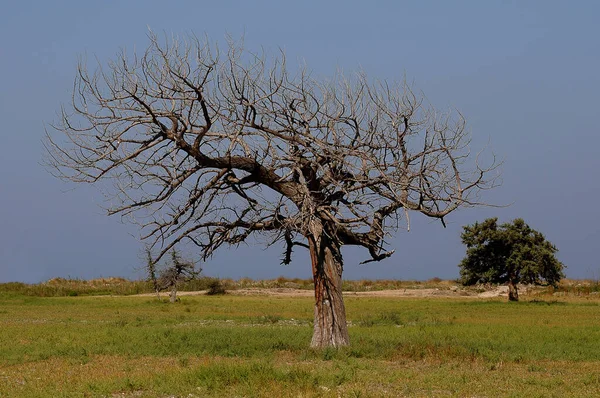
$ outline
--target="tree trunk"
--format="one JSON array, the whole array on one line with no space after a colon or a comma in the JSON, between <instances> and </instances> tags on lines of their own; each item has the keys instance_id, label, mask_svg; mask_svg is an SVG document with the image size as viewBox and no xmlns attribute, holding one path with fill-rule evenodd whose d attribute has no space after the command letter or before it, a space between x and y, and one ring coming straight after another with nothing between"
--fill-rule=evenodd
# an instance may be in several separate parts
<instances>
[{"instance_id":1,"label":"tree trunk","mask_svg":"<svg viewBox=\"0 0 600 398\"><path fill-rule=\"evenodd\" d=\"M172 289L170 293L170 301L171 303L175 303L177 300L177 288L176 284L173 284Z\"/></svg>"},{"instance_id":2,"label":"tree trunk","mask_svg":"<svg viewBox=\"0 0 600 398\"><path fill-rule=\"evenodd\" d=\"M314 329L311 345L314 348L349 346L349 338L344 304L342 294L342 273L343 267L340 246L329 237L323 230L322 226L315 223L310 227L312 235L308 240L311 258L315 292Z\"/></svg>"},{"instance_id":3,"label":"tree trunk","mask_svg":"<svg viewBox=\"0 0 600 398\"><path fill-rule=\"evenodd\" d=\"M509 290L508 295L508 300L511 301L519 301L517 284L516 284L511 280L509 280L508 285Z\"/></svg>"}]
</instances>

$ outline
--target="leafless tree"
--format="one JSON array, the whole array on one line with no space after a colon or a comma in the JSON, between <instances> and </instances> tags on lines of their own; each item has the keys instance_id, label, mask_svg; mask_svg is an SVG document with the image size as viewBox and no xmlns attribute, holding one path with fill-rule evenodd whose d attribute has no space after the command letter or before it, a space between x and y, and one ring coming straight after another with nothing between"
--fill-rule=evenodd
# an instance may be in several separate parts
<instances>
[{"instance_id":1,"label":"leafless tree","mask_svg":"<svg viewBox=\"0 0 600 398\"><path fill-rule=\"evenodd\" d=\"M148 279L152 284L158 298L160 298L160 291L170 289L170 302L173 303L177 301L177 291L180 283L192 280L198 277L202 270L197 268L195 262L183 260L181 256L174 247L171 251L171 261L164 268L157 270L156 262L153 257L150 249L146 249L147 259L146 270L148 274Z\"/></svg>"},{"instance_id":2,"label":"leafless tree","mask_svg":"<svg viewBox=\"0 0 600 398\"><path fill-rule=\"evenodd\" d=\"M469 151L470 140L462 115L436 112L407 85L372 82L361 74L350 80L339 74L331 80L314 79L305 68L293 73L287 69L284 54L274 58L249 53L232 41L224 53L194 36L183 39L162 39L150 33L150 44L143 54L120 53L114 60L90 73L82 60L75 80L72 104L63 110L61 120L46 134L47 162L55 174L69 181L93 183L109 178L114 182L109 213L129 216L140 225L142 236L158 252L155 261L181 242L193 242L207 258L224 245L238 245L254 234L266 234L270 242L280 242L284 245L283 263L290 263L294 246L309 248L315 287L315 305L313 347L349 345L342 291L342 245L363 246L371 256L365 262L384 260L395 252L387 249L386 238L407 221L410 210L441 220L457 208L482 204L479 193L496 185L495 160L485 167Z\"/></svg>"}]
</instances>

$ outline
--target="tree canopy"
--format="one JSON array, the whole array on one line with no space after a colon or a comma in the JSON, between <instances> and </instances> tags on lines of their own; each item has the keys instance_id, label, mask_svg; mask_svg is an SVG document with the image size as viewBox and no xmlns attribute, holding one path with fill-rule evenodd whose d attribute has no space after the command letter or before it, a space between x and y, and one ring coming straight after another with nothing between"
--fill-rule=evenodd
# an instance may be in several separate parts
<instances>
[{"instance_id":1,"label":"tree canopy","mask_svg":"<svg viewBox=\"0 0 600 398\"><path fill-rule=\"evenodd\" d=\"M520 218L516 219L510 223L497 224L497 218L491 218L479 223L465 226L461 235L462 243L467 246L466 256L459 265L462 284L469 285L480 283L507 283L509 287L509 300L518 300L518 291L516 285L519 283L556 285L564 276L563 272L564 266L555 256L557 248L545 238L543 234L533 229Z\"/></svg>"},{"instance_id":2,"label":"tree canopy","mask_svg":"<svg viewBox=\"0 0 600 398\"><path fill-rule=\"evenodd\" d=\"M385 241L411 210L441 220L457 208L481 205L480 191L496 186L496 162L492 158L487 165L471 154L465 119L458 113L435 111L407 85L372 82L362 73L349 80L341 74L327 80L314 78L305 67L291 74L283 55L271 59L245 51L233 42L224 54L198 38L162 40L150 33L150 45L143 54L119 54L115 60L91 73L82 61L75 80L72 104L62 110L62 118L47 135L48 163L55 174L70 181L92 183L107 179L113 180L109 213L128 217L140 225L143 238L156 253L155 262L180 243L192 242L206 259L224 245L239 245L255 234L266 234L272 243L281 242L284 248L283 263L291 263L293 247L306 247L310 251L315 288L315 330L312 346L348 345L345 312L341 295L342 245L364 246L370 256L365 262L382 260L394 254Z\"/></svg>"}]
</instances>

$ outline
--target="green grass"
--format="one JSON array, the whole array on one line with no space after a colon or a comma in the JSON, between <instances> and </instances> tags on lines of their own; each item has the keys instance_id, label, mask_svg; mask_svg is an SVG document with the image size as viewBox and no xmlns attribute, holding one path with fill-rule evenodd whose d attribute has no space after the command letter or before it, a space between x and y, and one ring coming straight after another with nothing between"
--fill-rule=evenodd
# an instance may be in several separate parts
<instances>
[{"instance_id":1,"label":"green grass","mask_svg":"<svg viewBox=\"0 0 600 398\"><path fill-rule=\"evenodd\" d=\"M506 396L575 397L600 395L600 303L592 298L557 301L552 296L540 297L528 302L508 303L498 300L460 299L403 299L347 297L346 302L352 345L345 349L316 351L308 348L312 330L312 299L256 296L186 296L173 305L148 297L36 297L0 292L0 397L33 397L111 396L122 393L130 397L203 396L470 396L487 397Z\"/></svg>"}]
</instances>

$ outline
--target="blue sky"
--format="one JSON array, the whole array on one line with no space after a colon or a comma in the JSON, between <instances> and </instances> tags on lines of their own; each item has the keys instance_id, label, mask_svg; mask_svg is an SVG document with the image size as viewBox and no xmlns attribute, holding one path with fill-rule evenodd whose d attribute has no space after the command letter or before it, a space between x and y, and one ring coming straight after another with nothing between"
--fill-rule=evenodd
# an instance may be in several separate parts
<instances>
[{"instance_id":1,"label":"blue sky","mask_svg":"<svg viewBox=\"0 0 600 398\"><path fill-rule=\"evenodd\" d=\"M600 242L599 171L600 128L597 116L600 110L600 1L310 1L297 2L275 1L146 1L4 1L0 15L0 118L2 125L0 147L0 282L15 281L36 282L59 276L85 278L114 276L139 277L141 247L135 227L106 216L100 205L103 196L95 187L68 185L51 177L42 166L42 135L62 104L68 102L79 54L107 61L121 48L143 50L147 44L147 29L170 34L196 33L222 42L227 34L235 38L244 35L246 48L271 52L284 48L290 64L304 62L318 75L326 77L339 68L348 73L362 68L373 78L411 81L437 109L458 108L468 120L475 148L491 143L494 152L504 159L502 186L489 194L488 200L510 207L469 209L452 214L445 229L438 223L414 215L410 232L399 232L390 243L397 253L385 262L357 265L368 256L359 250L345 250L345 277L350 279L371 278L425 279L458 277L457 264L465 253L459 239L462 225L496 215L504 222L520 216L548 237L560 250L559 257L567 266L567 276L574 278L600 278L596 247ZM221 252L202 266L208 276L270 278L279 276L310 277L310 266L307 255L300 253L290 266L279 266L280 248L254 246Z\"/></svg>"}]
</instances>

